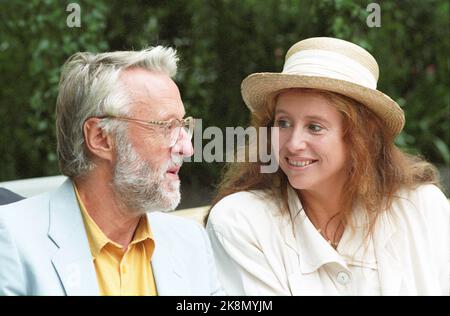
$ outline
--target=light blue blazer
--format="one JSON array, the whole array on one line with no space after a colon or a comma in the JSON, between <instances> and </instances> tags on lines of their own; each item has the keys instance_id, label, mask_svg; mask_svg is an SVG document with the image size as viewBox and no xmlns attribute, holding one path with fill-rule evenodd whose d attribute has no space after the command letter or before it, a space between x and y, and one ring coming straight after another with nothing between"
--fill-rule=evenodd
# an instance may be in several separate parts
<instances>
[{"instance_id":1,"label":"light blue blazer","mask_svg":"<svg viewBox=\"0 0 450 316\"><path fill-rule=\"evenodd\" d=\"M99 295L99 291L95 271L83 222L71 181L67 180L54 192L46 193L11 204L0 207L0 296L7 295ZM202 227L193 221L162 213L157 212L147 214L155 241L155 249L151 262L157 288L158 295L223 295L217 277L209 241Z\"/></svg>"}]
</instances>

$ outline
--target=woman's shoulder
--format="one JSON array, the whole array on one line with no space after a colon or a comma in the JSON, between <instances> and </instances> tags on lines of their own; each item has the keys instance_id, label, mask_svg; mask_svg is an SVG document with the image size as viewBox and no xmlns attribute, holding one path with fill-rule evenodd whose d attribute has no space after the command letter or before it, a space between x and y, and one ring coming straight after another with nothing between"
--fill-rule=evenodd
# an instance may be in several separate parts
<instances>
[{"instance_id":1,"label":"woman's shoulder","mask_svg":"<svg viewBox=\"0 0 450 316\"><path fill-rule=\"evenodd\" d=\"M411 189L403 189L399 191L394 202L393 207L397 209L408 210L408 214L412 210L416 210L421 215L437 217L439 214L443 216L448 217L450 210L450 206L449 201L443 192L434 184L423 184Z\"/></svg>"},{"instance_id":2,"label":"woman's shoulder","mask_svg":"<svg viewBox=\"0 0 450 316\"><path fill-rule=\"evenodd\" d=\"M412 202L419 202L417 203L426 202L438 202L436 203L448 202L447 198L443 192L436 185L432 184L422 184L410 189L403 189L399 191L398 198L406 199Z\"/></svg>"},{"instance_id":3,"label":"woman's shoulder","mask_svg":"<svg viewBox=\"0 0 450 316\"><path fill-rule=\"evenodd\" d=\"M249 191L241 191L230 194L221 199L216 205L218 206L221 205L225 205L231 203L239 202L244 203L259 203L264 201L269 198L269 194L262 190L251 190Z\"/></svg>"},{"instance_id":4,"label":"woman's shoulder","mask_svg":"<svg viewBox=\"0 0 450 316\"><path fill-rule=\"evenodd\" d=\"M221 224L226 224L231 222L254 221L259 221L264 220L264 218L270 217L272 213L278 213L277 206L273 198L266 192L258 190L254 190L250 191L242 191L231 194L223 198L218 202L214 206L211 210L207 223L215 225L220 223Z\"/></svg>"}]
</instances>

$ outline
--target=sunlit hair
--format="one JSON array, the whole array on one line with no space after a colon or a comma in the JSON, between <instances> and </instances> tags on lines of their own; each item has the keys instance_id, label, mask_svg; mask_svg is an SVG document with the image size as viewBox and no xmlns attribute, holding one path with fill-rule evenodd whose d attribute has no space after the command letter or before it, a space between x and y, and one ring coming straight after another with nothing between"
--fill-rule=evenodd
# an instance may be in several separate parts
<instances>
[{"instance_id":1,"label":"sunlit hair","mask_svg":"<svg viewBox=\"0 0 450 316\"><path fill-rule=\"evenodd\" d=\"M89 117L109 114L122 115L129 113L131 103L127 91L120 81L119 76L122 71L128 68L137 67L164 73L172 78L176 75L178 58L175 49L157 46L138 51L121 51L95 54L87 52L80 52L73 55L67 60L63 67L60 79L56 108L57 155L61 173L70 177L83 175L94 167L86 150L83 133L83 124ZM123 124L114 120L102 120L100 126L108 133L116 133Z\"/></svg>"},{"instance_id":2,"label":"sunlit hair","mask_svg":"<svg viewBox=\"0 0 450 316\"><path fill-rule=\"evenodd\" d=\"M390 135L384 125L383 121L366 107L351 99L342 95L326 91L310 89L298 89L305 93L316 93L325 98L331 106L335 107L342 115L344 128L343 139L348 149L349 174L344 185L340 214L344 225L352 226L350 219L352 210L356 203L362 206L370 220L368 234L372 233L374 224L377 217L382 211L387 210L391 207L393 200L400 189L411 189L421 184L430 183L439 185L438 174L435 167L418 156L409 155L401 151L394 143L394 137ZM260 173L261 162L253 163L233 163L228 165L223 179L218 188L218 194L214 200L213 205L229 194L241 191L257 190L280 201L281 211L288 211L287 193L288 179L280 168L277 173L269 174ZM280 91L272 100L266 108L259 112L252 113L252 125L257 127L262 126L272 126L277 96L284 91Z\"/></svg>"}]
</instances>

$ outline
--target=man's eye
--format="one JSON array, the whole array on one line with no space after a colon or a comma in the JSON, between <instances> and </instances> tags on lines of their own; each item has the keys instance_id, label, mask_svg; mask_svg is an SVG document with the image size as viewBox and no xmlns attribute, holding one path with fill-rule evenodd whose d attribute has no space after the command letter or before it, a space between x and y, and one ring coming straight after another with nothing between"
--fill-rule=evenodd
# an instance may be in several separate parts
<instances>
[{"instance_id":1,"label":"man's eye","mask_svg":"<svg viewBox=\"0 0 450 316\"><path fill-rule=\"evenodd\" d=\"M178 126L177 121L169 121L171 122L167 122L169 123L165 125L169 131L171 131L177 128Z\"/></svg>"},{"instance_id":2,"label":"man's eye","mask_svg":"<svg viewBox=\"0 0 450 316\"><path fill-rule=\"evenodd\" d=\"M317 124L310 124L308 127L309 131L310 129L311 131L316 133L322 131L324 128L321 126Z\"/></svg>"},{"instance_id":3,"label":"man's eye","mask_svg":"<svg viewBox=\"0 0 450 316\"><path fill-rule=\"evenodd\" d=\"M291 125L289 121L283 119L279 119L275 121L275 126L281 128L287 128L291 127Z\"/></svg>"}]
</instances>

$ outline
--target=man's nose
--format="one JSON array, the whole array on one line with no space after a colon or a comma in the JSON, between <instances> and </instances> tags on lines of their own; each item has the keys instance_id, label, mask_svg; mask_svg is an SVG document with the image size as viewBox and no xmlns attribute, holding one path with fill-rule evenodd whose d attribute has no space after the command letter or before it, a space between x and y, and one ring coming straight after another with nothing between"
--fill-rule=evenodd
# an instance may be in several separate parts
<instances>
[{"instance_id":1,"label":"man's nose","mask_svg":"<svg viewBox=\"0 0 450 316\"><path fill-rule=\"evenodd\" d=\"M191 140L187 132L183 127L180 131L180 134L177 141L173 147L172 148L172 152L177 155L185 157L189 157L193 155L193 146Z\"/></svg>"}]
</instances>

